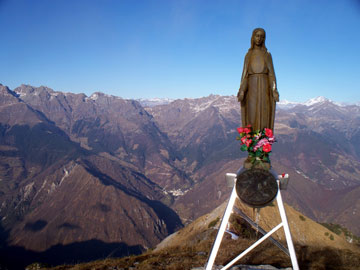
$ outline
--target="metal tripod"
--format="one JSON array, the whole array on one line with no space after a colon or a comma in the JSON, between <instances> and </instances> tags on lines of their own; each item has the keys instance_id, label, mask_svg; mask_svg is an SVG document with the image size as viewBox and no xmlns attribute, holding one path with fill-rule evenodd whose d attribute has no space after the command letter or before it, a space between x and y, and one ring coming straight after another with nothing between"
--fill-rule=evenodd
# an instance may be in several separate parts
<instances>
[{"instance_id":1,"label":"metal tripod","mask_svg":"<svg viewBox=\"0 0 360 270\"><path fill-rule=\"evenodd\" d=\"M242 258L268 238L270 238L276 242L278 246L281 245L281 250L285 249L282 245L275 240L271 238L272 234L282 227L284 228L285 236L288 248L288 252L284 251L290 256L293 270L299 270L298 264L292 239L286 215L284 206L281 195L280 188L280 181L278 178L277 182L278 188L278 192L276 196L277 203L281 219L281 223L276 226L257 241L240 254L221 269L221 270L225 270L230 268L236 262ZM223 237L225 231L237 197L235 183L237 174L226 173L226 178L231 180L234 184L230 198L228 203L223 217L214 243L206 266L205 270L212 270L213 265L215 260Z\"/></svg>"}]
</instances>

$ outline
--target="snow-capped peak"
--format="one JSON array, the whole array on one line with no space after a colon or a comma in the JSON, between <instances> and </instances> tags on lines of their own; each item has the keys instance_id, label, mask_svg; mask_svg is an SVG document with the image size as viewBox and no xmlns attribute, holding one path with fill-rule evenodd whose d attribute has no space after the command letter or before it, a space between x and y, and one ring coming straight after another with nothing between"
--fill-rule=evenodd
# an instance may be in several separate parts
<instances>
[{"instance_id":1,"label":"snow-capped peak","mask_svg":"<svg viewBox=\"0 0 360 270\"><path fill-rule=\"evenodd\" d=\"M318 97L310 99L304 103L302 104L306 106L311 106L318 103L328 102L332 102L332 101L322 96L318 96Z\"/></svg>"},{"instance_id":2,"label":"snow-capped peak","mask_svg":"<svg viewBox=\"0 0 360 270\"><path fill-rule=\"evenodd\" d=\"M317 96L319 97L312 98L308 100L305 102L296 102L285 100L280 100L282 101L278 102L278 106L283 109L290 109L298 105L306 106L308 107L312 106L316 104L320 104L326 102L328 102L339 105L336 103L335 103L329 99L322 96Z\"/></svg>"}]
</instances>

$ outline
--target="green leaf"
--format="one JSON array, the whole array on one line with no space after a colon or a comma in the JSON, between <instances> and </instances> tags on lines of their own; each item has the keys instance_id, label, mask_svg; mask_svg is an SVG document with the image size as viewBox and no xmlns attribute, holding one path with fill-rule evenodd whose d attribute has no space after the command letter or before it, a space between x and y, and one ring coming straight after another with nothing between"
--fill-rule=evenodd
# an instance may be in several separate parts
<instances>
[{"instance_id":1,"label":"green leaf","mask_svg":"<svg viewBox=\"0 0 360 270\"><path fill-rule=\"evenodd\" d=\"M241 147L241 151L247 151L247 147L244 143Z\"/></svg>"}]
</instances>

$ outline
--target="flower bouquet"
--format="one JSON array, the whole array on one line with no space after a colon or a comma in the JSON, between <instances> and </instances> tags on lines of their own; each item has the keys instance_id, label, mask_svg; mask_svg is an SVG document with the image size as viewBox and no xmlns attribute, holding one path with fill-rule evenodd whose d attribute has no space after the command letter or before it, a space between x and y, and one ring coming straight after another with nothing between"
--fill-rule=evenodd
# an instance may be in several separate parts
<instances>
[{"instance_id":1,"label":"flower bouquet","mask_svg":"<svg viewBox=\"0 0 360 270\"><path fill-rule=\"evenodd\" d=\"M271 153L272 145L275 141L272 130L267 128L261 131L259 130L253 131L250 124L246 127L241 127L237 128L239 135L236 139L241 142L241 151L248 151L248 157L243 166L247 169L253 168L270 169L270 159L269 157Z\"/></svg>"}]
</instances>

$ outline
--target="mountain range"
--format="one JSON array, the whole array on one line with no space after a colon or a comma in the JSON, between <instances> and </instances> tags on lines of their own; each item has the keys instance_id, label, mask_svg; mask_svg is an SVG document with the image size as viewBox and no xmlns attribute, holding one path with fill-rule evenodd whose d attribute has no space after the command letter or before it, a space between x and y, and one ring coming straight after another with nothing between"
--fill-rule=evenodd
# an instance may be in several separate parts
<instances>
[{"instance_id":1,"label":"mountain range","mask_svg":"<svg viewBox=\"0 0 360 270\"><path fill-rule=\"evenodd\" d=\"M223 176L227 172L236 172L240 167L245 156L235 138L241 117L238 103L235 96L211 96L195 99L169 100L152 102L127 100L97 92L88 97L84 94L62 93L49 88L23 85L13 90L0 85L0 207L2 247L7 258L12 254L28 255L29 261L46 257L60 263L71 260L86 260L111 255L120 256L140 252L157 244L164 238L198 217L209 212L226 200L230 195ZM291 180L284 199L299 211L319 222L338 223L360 235L360 178L360 146L357 142L360 137L360 107L356 105L341 105L324 98L317 98L305 104L279 103L276 115L275 134L277 140L271 157L273 168L280 173L290 173ZM75 250L72 259L62 255L69 250Z\"/></svg>"},{"instance_id":2,"label":"mountain range","mask_svg":"<svg viewBox=\"0 0 360 270\"><path fill-rule=\"evenodd\" d=\"M289 203L316 220L339 223L359 233L359 228L358 224L359 216L358 210L359 202L356 195L359 191L359 147L357 143L359 136L360 107L355 105L341 106L323 98L319 98L314 102L284 108L279 106L276 116L275 133L277 140L271 158L274 169L280 173L285 172L291 174L291 184L285 200ZM234 139L237 135L236 128L240 122L239 105L235 97L210 96L205 98L193 100L178 100L169 104L146 108L154 117L160 129L164 131L181 152L186 154L187 168L193 169L191 172L196 182L192 189L175 201L175 208L180 216L192 219L198 216L197 212L204 214L208 212L227 198L226 187L223 177L226 172L236 172L242 164L241 157L246 157L239 150L238 144ZM198 194L207 194L207 196L198 196ZM181 211L189 211L187 215Z\"/></svg>"}]
</instances>

